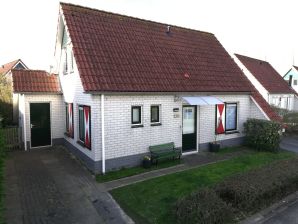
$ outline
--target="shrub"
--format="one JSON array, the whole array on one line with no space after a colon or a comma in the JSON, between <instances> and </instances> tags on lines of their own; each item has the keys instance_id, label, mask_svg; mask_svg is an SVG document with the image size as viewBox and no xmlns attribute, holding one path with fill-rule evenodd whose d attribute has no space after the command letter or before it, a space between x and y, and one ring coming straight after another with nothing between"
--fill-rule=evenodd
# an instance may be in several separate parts
<instances>
[{"instance_id":1,"label":"shrub","mask_svg":"<svg viewBox=\"0 0 298 224\"><path fill-rule=\"evenodd\" d=\"M286 131L288 133L294 134L298 134L298 113L296 112L292 112L290 113L289 113L283 116L283 121L287 124Z\"/></svg>"},{"instance_id":2,"label":"shrub","mask_svg":"<svg viewBox=\"0 0 298 224\"><path fill-rule=\"evenodd\" d=\"M216 186L215 187L215 191L221 199L227 203L230 203L235 209L249 213L254 212L276 201L281 199L287 195L296 191L298 186L298 157L293 159L279 161L256 170L249 171L248 173L240 174L228 178Z\"/></svg>"},{"instance_id":3,"label":"shrub","mask_svg":"<svg viewBox=\"0 0 298 224\"><path fill-rule=\"evenodd\" d=\"M279 147L280 139L280 135L279 133L281 129L281 125L279 123L272 121L263 120L255 119L250 119L245 123L244 124L244 129L246 136L246 144L251 147L257 149L255 150L274 151L278 151Z\"/></svg>"},{"instance_id":4,"label":"shrub","mask_svg":"<svg viewBox=\"0 0 298 224\"><path fill-rule=\"evenodd\" d=\"M197 224L202 223L206 224L221 223L227 223L231 222L233 217L232 208L217 196L214 190L206 188L198 191L190 195L179 200L176 204L176 210L175 210L177 221L178 223Z\"/></svg>"}]
</instances>

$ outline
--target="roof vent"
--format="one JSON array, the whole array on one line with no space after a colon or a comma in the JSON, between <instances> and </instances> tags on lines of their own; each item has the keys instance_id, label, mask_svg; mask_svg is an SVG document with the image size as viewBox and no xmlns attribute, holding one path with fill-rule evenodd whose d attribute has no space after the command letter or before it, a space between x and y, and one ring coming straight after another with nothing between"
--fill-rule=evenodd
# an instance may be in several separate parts
<instances>
[{"instance_id":1,"label":"roof vent","mask_svg":"<svg viewBox=\"0 0 298 224\"><path fill-rule=\"evenodd\" d=\"M168 24L166 33L169 34L171 31L171 25L170 27Z\"/></svg>"}]
</instances>

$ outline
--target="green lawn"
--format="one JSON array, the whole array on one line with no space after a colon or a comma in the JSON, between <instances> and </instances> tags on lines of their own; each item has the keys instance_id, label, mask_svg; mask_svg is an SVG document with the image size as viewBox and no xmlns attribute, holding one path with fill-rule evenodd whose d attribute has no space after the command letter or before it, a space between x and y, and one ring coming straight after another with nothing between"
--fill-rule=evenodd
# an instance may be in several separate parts
<instances>
[{"instance_id":1,"label":"green lawn","mask_svg":"<svg viewBox=\"0 0 298 224\"><path fill-rule=\"evenodd\" d=\"M288 152L273 153L261 152L256 152L252 151L251 153L226 161L216 163L169 175L160 177L131 185L112 190L111 193L116 200L127 213L131 217L138 223L175 223L174 213L173 209L174 205L179 198L187 195L201 187L207 186L211 186L221 181L225 178L231 175L251 170L270 163L276 160L285 159L296 156L292 153Z\"/></svg>"},{"instance_id":2,"label":"green lawn","mask_svg":"<svg viewBox=\"0 0 298 224\"><path fill-rule=\"evenodd\" d=\"M140 166L136 167L128 168L124 168L120 170L108 172L107 174L103 175L97 175L96 178L97 182L99 182L101 183L110 181L139 174L155 170L169 167L178 165L183 163L182 160L169 160L158 163L157 167L156 165L152 165L151 168L146 169Z\"/></svg>"}]
</instances>

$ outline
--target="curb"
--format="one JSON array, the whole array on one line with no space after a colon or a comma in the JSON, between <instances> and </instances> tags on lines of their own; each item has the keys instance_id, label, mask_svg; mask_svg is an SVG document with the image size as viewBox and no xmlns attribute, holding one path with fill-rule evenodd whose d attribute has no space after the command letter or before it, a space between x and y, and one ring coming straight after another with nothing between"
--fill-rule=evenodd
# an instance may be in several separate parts
<instances>
[{"instance_id":1,"label":"curb","mask_svg":"<svg viewBox=\"0 0 298 224\"><path fill-rule=\"evenodd\" d=\"M298 202L298 191L296 191L296 192L284 198L280 201L265 209L240 222L242 224L249 224L262 223L268 220L274 216L275 215L282 212L286 209L291 206L295 203Z\"/></svg>"}]
</instances>

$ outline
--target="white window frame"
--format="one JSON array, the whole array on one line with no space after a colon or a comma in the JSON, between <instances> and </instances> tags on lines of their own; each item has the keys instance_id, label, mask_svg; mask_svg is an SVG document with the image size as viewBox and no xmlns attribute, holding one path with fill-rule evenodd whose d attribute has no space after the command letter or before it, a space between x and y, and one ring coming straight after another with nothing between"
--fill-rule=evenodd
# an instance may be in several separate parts
<instances>
[{"instance_id":1,"label":"white window frame","mask_svg":"<svg viewBox=\"0 0 298 224\"><path fill-rule=\"evenodd\" d=\"M239 104L236 102L226 102L225 105L225 132L228 133L238 132L239 128ZM236 105L236 120L235 118L236 125L235 129L229 129L228 131L227 126L227 113L226 113L228 105Z\"/></svg>"},{"instance_id":2,"label":"white window frame","mask_svg":"<svg viewBox=\"0 0 298 224\"><path fill-rule=\"evenodd\" d=\"M132 105L131 108L131 126L134 127L142 127L143 125L143 106L141 105ZM139 117L140 119L140 123L134 123L133 120L133 109L136 108L140 108L140 113Z\"/></svg>"},{"instance_id":3,"label":"white window frame","mask_svg":"<svg viewBox=\"0 0 298 224\"><path fill-rule=\"evenodd\" d=\"M161 124L161 105L157 104L153 104L151 105L150 106L150 123L153 124ZM152 107L158 107L158 121L152 121Z\"/></svg>"}]
</instances>

